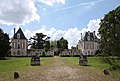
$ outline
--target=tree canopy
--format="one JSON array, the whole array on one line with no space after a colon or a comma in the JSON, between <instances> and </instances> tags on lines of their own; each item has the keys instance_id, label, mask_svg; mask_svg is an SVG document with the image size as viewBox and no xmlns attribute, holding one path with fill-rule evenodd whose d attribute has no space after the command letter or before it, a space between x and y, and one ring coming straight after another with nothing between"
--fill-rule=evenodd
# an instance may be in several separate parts
<instances>
[{"instance_id":1,"label":"tree canopy","mask_svg":"<svg viewBox=\"0 0 120 81\"><path fill-rule=\"evenodd\" d=\"M116 57L114 56L120 57L120 6L118 7L114 10L111 11L107 14L105 16L101 21L99 31L100 39L100 43L99 41L100 45L100 49L103 55L104 54L106 56L111 56Z\"/></svg>"},{"instance_id":2,"label":"tree canopy","mask_svg":"<svg viewBox=\"0 0 120 81\"><path fill-rule=\"evenodd\" d=\"M57 41L57 48L63 50L64 49L68 49L68 41L62 37L61 39Z\"/></svg>"},{"instance_id":3,"label":"tree canopy","mask_svg":"<svg viewBox=\"0 0 120 81\"><path fill-rule=\"evenodd\" d=\"M120 56L120 5L119 7L112 11L111 11L107 14L105 16L101 21L99 30L100 38L101 36L100 43L100 48L102 51L103 52L106 54L111 55Z\"/></svg>"},{"instance_id":4,"label":"tree canopy","mask_svg":"<svg viewBox=\"0 0 120 81\"><path fill-rule=\"evenodd\" d=\"M2 29L0 29L0 57L4 57L8 56L8 51L10 50L10 46L9 37L7 33L4 33Z\"/></svg>"},{"instance_id":5,"label":"tree canopy","mask_svg":"<svg viewBox=\"0 0 120 81\"><path fill-rule=\"evenodd\" d=\"M31 40L32 39L33 40L31 44L31 48L36 49L42 49L49 50L50 48L50 40L49 42L50 37L46 37L48 36L43 34L43 33L35 33L37 34L29 39Z\"/></svg>"},{"instance_id":6,"label":"tree canopy","mask_svg":"<svg viewBox=\"0 0 120 81\"><path fill-rule=\"evenodd\" d=\"M57 42L58 41L54 40L50 42L50 45L51 49L57 48Z\"/></svg>"}]
</instances>

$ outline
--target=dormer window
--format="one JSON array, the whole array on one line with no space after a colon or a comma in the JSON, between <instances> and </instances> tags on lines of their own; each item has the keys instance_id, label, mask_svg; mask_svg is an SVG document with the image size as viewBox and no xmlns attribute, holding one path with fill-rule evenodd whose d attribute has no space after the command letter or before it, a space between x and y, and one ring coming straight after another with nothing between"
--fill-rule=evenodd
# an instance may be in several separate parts
<instances>
[{"instance_id":1,"label":"dormer window","mask_svg":"<svg viewBox=\"0 0 120 81\"><path fill-rule=\"evenodd\" d=\"M90 40L90 36L87 37L88 41Z\"/></svg>"},{"instance_id":2,"label":"dormer window","mask_svg":"<svg viewBox=\"0 0 120 81\"><path fill-rule=\"evenodd\" d=\"M20 38L20 34L18 32L17 37L18 38Z\"/></svg>"}]
</instances>

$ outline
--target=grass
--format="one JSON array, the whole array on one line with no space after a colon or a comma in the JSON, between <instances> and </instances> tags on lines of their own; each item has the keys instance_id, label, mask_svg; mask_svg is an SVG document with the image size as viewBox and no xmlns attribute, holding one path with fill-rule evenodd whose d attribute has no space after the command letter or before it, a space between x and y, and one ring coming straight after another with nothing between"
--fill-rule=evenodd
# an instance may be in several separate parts
<instances>
[{"instance_id":1,"label":"grass","mask_svg":"<svg viewBox=\"0 0 120 81\"><path fill-rule=\"evenodd\" d=\"M19 58L11 57L13 58L9 58L6 60L0 60L0 75L4 75L4 74L16 71L19 71L25 69L29 67L31 67L30 62L30 58ZM47 60L45 57L41 57L43 58L40 58L41 62L41 64L43 67L49 64L51 57L47 57Z\"/></svg>"},{"instance_id":2,"label":"grass","mask_svg":"<svg viewBox=\"0 0 120 81\"><path fill-rule=\"evenodd\" d=\"M92 67L101 71L104 71L102 70L110 68L110 65L105 63L103 63L101 62L99 57L88 57L88 66L86 67ZM69 64L71 64L77 67L78 67L78 57L65 57L62 59L65 59L67 64L71 65ZM120 79L120 69L116 69L118 70L110 70L111 74L115 77L119 77Z\"/></svg>"},{"instance_id":3,"label":"grass","mask_svg":"<svg viewBox=\"0 0 120 81\"><path fill-rule=\"evenodd\" d=\"M0 60L0 77L5 77L6 75L7 73L7 75L11 74L15 71L21 71L25 72L23 71L29 68L34 69L35 69L42 68L40 69L48 67L48 64L49 66L52 62L53 64L53 58L55 57L43 57L39 58L41 59L41 66L38 66L34 67L30 66L30 58L19 58L11 57L13 58L8 58L8 60ZM88 57L88 65L90 66L86 66L89 68L90 67L97 69L101 71L106 68L107 68L111 67L107 64L101 62L98 57ZM77 67L79 67L78 62L78 57L60 57L60 59L63 59L66 63L67 64ZM116 76L120 77L120 70L111 70L110 72L115 76Z\"/></svg>"},{"instance_id":4,"label":"grass","mask_svg":"<svg viewBox=\"0 0 120 81\"><path fill-rule=\"evenodd\" d=\"M90 67L94 67L100 69L100 70L107 69L111 66L105 63L102 63L99 58L100 57L88 57L88 65L90 65Z\"/></svg>"},{"instance_id":5,"label":"grass","mask_svg":"<svg viewBox=\"0 0 120 81\"><path fill-rule=\"evenodd\" d=\"M29 59L31 58L9 58L6 60L0 60L0 74L4 72L14 71L15 70L24 68L28 66L29 66Z\"/></svg>"}]
</instances>

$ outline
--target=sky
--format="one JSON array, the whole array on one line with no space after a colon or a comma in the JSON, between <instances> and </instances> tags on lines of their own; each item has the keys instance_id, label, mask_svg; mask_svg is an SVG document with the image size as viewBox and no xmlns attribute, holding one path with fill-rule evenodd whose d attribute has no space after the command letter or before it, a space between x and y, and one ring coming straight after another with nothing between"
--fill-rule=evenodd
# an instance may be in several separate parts
<instances>
[{"instance_id":1,"label":"sky","mask_svg":"<svg viewBox=\"0 0 120 81\"><path fill-rule=\"evenodd\" d=\"M16 33L19 28L21 28L22 29L24 33L27 38L28 39L33 36L36 34L34 33L42 33L50 37L50 40L57 40L63 37L68 40L69 45L69 49L72 46L76 46L78 42L81 38L81 33L83 33L83 34L87 31L96 31L96 35L98 33L99 25L101 19L105 17L103 16L109 12L109 11L113 10L119 6L120 6L120 0L0 0L0 28L6 33L8 33L10 38L12 38L14 33L13 29L16 28Z\"/></svg>"}]
</instances>

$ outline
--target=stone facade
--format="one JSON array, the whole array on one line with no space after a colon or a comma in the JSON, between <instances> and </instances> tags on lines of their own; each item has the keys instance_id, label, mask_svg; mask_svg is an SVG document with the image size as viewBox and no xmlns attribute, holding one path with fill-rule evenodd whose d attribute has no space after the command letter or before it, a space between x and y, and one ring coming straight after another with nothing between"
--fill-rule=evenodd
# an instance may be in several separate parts
<instances>
[{"instance_id":1,"label":"stone facade","mask_svg":"<svg viewBox=\"0 0 120 81\"><path fill-rule=\"evenodd\" d=\"M44 50L42 49L30 49L28 55L30 56L39 55L39 56L43 54Z\"/></svg>"},{"instance_id":2,"label":"stone facade","mask_svg":"<svg viewBox=\"0 0 120 81\"><path fill-rule=\"evenodd\" d=\"M86 32L84 37L82 37L82 32L81 35L81 40L79 40L78 45L78 49L82 49L81 50L84 56L85 55L94 55L95 53L99 48L98 39L96 35L95 36L95 31L91 32L90 31Z\"/></svg>"},{"instance_id":3,"label":"stone facade","mask_svg":"<svg viewBox=\"0 0 120 81\"><path fill-rule=\"evenodd\" d=\"M50 56L48 55L54 56L54 50L51 50L44 53L48 56Z\"/></svg>"},{"instance_id":4,"label":"stone facade","mask_svg":"<svg viewBox=\"0 0 120 81\"><path fill-rule=\"evenodd\" d=\"M15 28L14 31L14 35L11 40L11 55L16 56L27 56L27 49L28 45L27 44L27 40L22 31L20 27L16 33L15 32Z\"/></svg>"},{"instance_id":5,"label":"stone facade","mask_svg":"<svg viewBox=\"0 0 120 81\"><path fill-rule=\"evenodd\" d=\"M51 56L49 55L54 56L54 50L52 50L45 52L45 50L43 49L30 49L28 55L31 56L35 55L42 56L44 54L47 56Z\"/></svg>"},{"instance_id":6,"label":"stone facade","mask_svg":"<svg viewBox=\"0 0 120 81\"><path fill-rule=\"evenodd\" d=\"M81 54L81 50L75 49L64 49L64 51L61 51L63 52L59 55L63 54L61 55L80 55Z\"/></svg>"}]
</instances>

